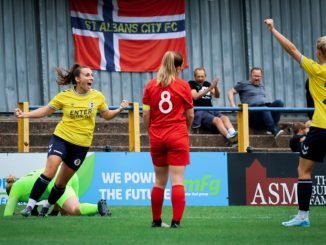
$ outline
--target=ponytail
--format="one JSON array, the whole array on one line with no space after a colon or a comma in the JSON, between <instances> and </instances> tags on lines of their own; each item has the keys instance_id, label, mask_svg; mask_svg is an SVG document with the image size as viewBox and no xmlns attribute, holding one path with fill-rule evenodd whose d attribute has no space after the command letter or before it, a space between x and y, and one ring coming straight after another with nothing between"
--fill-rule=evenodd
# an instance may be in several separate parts
<instances>
[{"instance_id":1,"label":"ponytail","mask_svg":"<svg viewBox=\"0 0 326 245\"><path fill-rule=\"evenodd\" d=\"M158 72L157 79L157 83L164 87L168 86L178 75L179 71L175 68L180 67L181 67L183 63L183 58L181 54L177 52L169 51L167 52L166 52L162 59L161 65Z\"/></svg>"},{"instance_id":2,"label":"ponytail","mask_svg":"<svg viewBox=\"0 0 326 245\"><path fill-rule=\"evenodd\" d=\"M74 85L78 84L77 83L75 79L75 77L79 76L82 68L88 68L85 66L83 66L79 64L74 64L70 69L69 71L59 67L56 68L57 76L57 84L60 85L67 85L71 83Z\"/></svg>"}]
</instances>

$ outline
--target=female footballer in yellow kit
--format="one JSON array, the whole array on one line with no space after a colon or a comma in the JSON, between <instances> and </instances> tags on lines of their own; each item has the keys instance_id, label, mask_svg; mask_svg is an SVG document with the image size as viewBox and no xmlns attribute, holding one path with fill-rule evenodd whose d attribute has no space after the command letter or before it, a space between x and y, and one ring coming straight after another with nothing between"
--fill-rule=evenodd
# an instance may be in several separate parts
<instances>
[{"instance_id":1,"label":"female footballer in yellow kit","mask_svg":"<svg viewBox=\"0 0 326 245\"><path fill-rule=\"evenodd\" d=\"M317 62L302 55L295 45L279 32L275 27L272 19L266 19L265 22L266 25L273 35L285 50L300 64L302 68L307 74L309 78L309 90L313 99L315 108L310 129L304 141L302 142L298 170L298 182L297 189L299 209L298 214L292 219L288 221L282 222L283 226L288 227L295 226L308 227L310 226L309 213L310 200L312 193L312 181L311 177L312 171L316 162L322 162L326 153L325 140L326 142L326 36L319 37L316 44L316 50Z\"/></svg>"},{"instance_id":2,"label":"female footballer in yellow kit","mask_svg":"<svg viewBox=\"0 0 326 245\"><path fill-rule=\"evenodd\" d=\"M97 112L99 112L102 118L109 120L116 116L128 106L128 101L124 100L120 103L120 108L113 110L109 110L105 97L102 93L92 88L93 80L93 74L90 68L78 64L74 64L69 71L60 68L56 68L58 77L57 83L60 85L67 85L72 83L74 87L58 93L47 105L30 112L23 112L17 108L15 113L18 118L40 118L51 114L58 110L63 110L63 115L62 120L58 123L50 140L48 151L47 163L44 171L36 181L33 187L26 207L21 213L25 217L29 216L35 205L46 189L49 183L54 176L61 162L63 163L48 198L48 202L43 205L40 216L45 216L51 205L55 204L65 191L65 187L70 179L79 168L84 160L91 144L94 130Z\"/></svg>"}]
</instances>

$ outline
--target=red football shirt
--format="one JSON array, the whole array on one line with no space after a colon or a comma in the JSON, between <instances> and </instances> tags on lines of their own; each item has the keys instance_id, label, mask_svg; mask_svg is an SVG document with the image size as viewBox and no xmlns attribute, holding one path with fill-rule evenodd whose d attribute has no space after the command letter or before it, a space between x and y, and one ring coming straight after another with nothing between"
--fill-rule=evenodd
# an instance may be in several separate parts
<instances>
[{"instance_id":1,"label":"red football shirt","mask_svg":"<svg viewBox=\"0 0 326 245\"><path fill-rule=\"evenodd\" d=\"M193 101L190 88L187 82L179 78L175 78L173 82L167 86L163 88L159 83L158 85L156 79L149 81L145 88L143 99L143 104L150 105L150 127L168 127L187 121L184 114L187 109L193 108Z\"/></svg>"}]
</instances>

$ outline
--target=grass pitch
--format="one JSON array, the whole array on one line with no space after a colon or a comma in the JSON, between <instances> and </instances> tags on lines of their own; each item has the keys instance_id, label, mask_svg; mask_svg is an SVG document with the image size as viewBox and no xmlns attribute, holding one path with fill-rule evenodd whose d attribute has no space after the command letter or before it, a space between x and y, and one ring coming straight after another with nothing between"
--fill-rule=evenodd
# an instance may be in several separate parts
<instances>
[{"instance_id":1,"label":"grass pitch","mask_svg":"<svg viewBox=\"0 0 326 245\"><path fill-rule=\"evenodd\" d=\"M297 212L295 207L253 207L241 206L219 207L186 207L181 229L159 228L150 228L151 218L151 212L150 207L112 207L112 217L91 216L87 217L66 217L62 216L41 218L37 217L31 217L25 218L18 215L11 217L3 217L4 205L0 205L0 244L57 244L61 243L70 244L243 244L326 244L326 207L312 207L310 220L312 225L310 228L293 227L289 228L282 227L280 223L288 219ZM166 223L170 223L171 215L171 207L165 207L163 213L163 219Z\"/></svg>"}]
</instances>

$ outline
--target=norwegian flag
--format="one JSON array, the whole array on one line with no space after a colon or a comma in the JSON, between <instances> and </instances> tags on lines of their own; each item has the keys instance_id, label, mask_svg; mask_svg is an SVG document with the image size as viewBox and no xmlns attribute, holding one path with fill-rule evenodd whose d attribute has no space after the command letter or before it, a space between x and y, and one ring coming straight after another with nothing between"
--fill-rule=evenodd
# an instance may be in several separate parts
<instances>
[{"instance_id":1,"label":"norwegian flag","mask_svg":"<svg viewBox=\"0 0 326 245\"><path fill-rule=\"evenodd\" d=\"M70 0L72 33L75 46L76 62L98 70L135 72L150 72L157 71L160 65L162 57L166 51L176 51L181 53L184 57L184 67L188 66L186 47L185 26L185 0L99 0L95 1L81 0Z\"/></svg>"}]
</instances>

